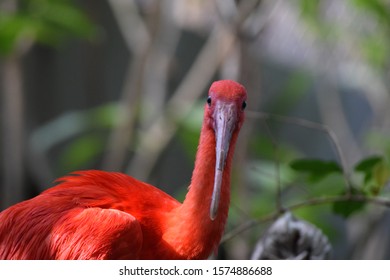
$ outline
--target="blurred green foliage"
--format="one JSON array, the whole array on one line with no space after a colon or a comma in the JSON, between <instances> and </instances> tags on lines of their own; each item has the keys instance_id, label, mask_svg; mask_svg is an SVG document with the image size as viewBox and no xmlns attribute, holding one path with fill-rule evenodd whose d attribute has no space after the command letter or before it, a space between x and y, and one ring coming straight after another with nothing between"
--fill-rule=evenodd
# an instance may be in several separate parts
<instances>
[{"instance_id":1,"label":"blurred green foliage","mask_svg":"<svg viewBox=\"0 0 390 280\"><path fill-rule=\"evenodd\" d=\"M390 52L390 7L387 0L349 0L360 11L373 17L376 23L375 29L362 36L360 48L362 52L370 63L374 66L380 67L389 66Z\"/></svg>"},{"instance_id":2,"label":"blurred green foliage","mask_svg":"<svg viewBox=\"0 0 390 280\"><path fill-rule=\"evenodd\" d=\"M336 162L332 161L327 161L315 159L301 159L295 160L290 165L295 171L302 172L309 174L309 180L313 182L317 182L322 179L328 175L332 173L342 173L342 169Z\"/></svg>"},{"instance_id":3,"label":"blurred green foliage","mask_svg":"<svg viewBox=\"0 0 390 280\"><path fill-rule=\"evenodd\" d=\"M95 108L85 110L70 112L62 115L48 123L42 126L34 132L31 138L31 146L32 150L40 149L39 152L47 154L59 147L62 147L58 155L58 167L59 165L58 176L74 170L88 168L99 156L103 151L106 143L107 131L115 126L118 122L117 115L118 107L116 103L108 103Z\"/></svg>"},{"instance_id":4,"label":"blurred green foliage","mask_svg":"<svg viewBox=\"0 0 390 280\"><path fill-rule=\"evenodd\" d=\"M188 115L181 121L179 125L178 136L190 161L194 161L196 153L199 140L200 132L202 124L204 105L204 100L194 105L192 109Z\"/></svg>"},{"instance_id":5,"label":"blurred green foliage","mask_svg":"<svg viewBox=\"0 0 390 280\"><path fill-rule=\"evenodd\" d=\"M355 167L355 171L364 175L364 178L361 184L363 189L369 194L374 195L378 195L385 186L388 181L389 181L390 177L390 166L386 158L382 156L371 156L364 159L358 163Z\"/></svg>"},{"instance_id":6,"label":"blurred green foliage","mask_svg":"<svg viewBox=\"0 0 390 280\"><path fill-rule=\"evenodd\" d=\"M351 29L334 22L327 20L323 13L322 4L325 0L299 0L301 15L307 25L319 39L325 42L337 43L341 39L353 42L355 48L370 65L381 69L390 65L390 7L387 0L349 0L349 5L351 9L362 13L362 17L368 17L374 24L375 28L356 28Z\"/></svg>"},{"instance_id":7,"label":"blurred green foliage","mask_svg":"<svg viewBox=\"0 0 390 280\"><path fill-rule=\"evenodd\" d=\"M366 12L370 13L380 20L380 21L386 28L390 28L390 7L388 1L384 0L350 0L356 7L362 9Z\"/></svg>"},{"instance_id":8,"label":"blurred green foliage","mask_svg":"<svg viewBox=\"0 0 390 280\"><path fill-rule=\"evenodd\" d=\"M36 42L47 45L54 46L58 46L67 38L74 36L85 38L91 38L95 35L96 31L94 26L83 12L70 0L24 0L19 1L17 9L13 11L0 10L0 55L6 55L11 53L19 44L27 42Z\"/></svg>"},{"instance_id":9,"label":"blurred green foliage","mask_svg":"<svg viewBox=\"0 0 390 280\"><path fill-rule=\"evenodd\" d=\"M69 143L61 153L60 160L60 164L61 174L65 169L67 172L71 172L75 170L83 169L87 168L92 165L97 159L104 147L105 142L104 139L95 133L91 133L79 136L77 139Z\"/></svg>"},{"instance_id":10,"label":"blurred green foliage","mask_svg":"<svg viewBox=\"0 0 390 280\"><path fill-rule=\"evenodd\" d=\"M286 114L292 109L308 94L308 90L312 83L311 79L309 74L303 71L296 71L291 74L288 78L286 82L283 84L279 94L271 101L270 108L274 113L281 114Z\"/></svg>"},{"instance_id":11,"label":"blurred green foliage","mask_svg":"<svg viewBox=\"0 0 390 280\"><path fill-rule=\"evenodd\" d=\"M354 214L364 210L365 206L367 203L364 201L355 201L351 200L349 201L337 201L332 204L332 208L333 212L345 218L347 218ZM364 193L354 188L352 188L352 195L364 195ZM347 193L344 192L339 195L343 196Z\"/></svg>"}]
</instances>

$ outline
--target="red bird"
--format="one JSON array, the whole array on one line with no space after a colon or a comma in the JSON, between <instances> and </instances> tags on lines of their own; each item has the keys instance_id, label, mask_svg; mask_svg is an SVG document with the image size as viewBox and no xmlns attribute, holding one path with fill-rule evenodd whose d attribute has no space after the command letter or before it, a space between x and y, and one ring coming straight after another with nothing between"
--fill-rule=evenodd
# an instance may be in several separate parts
<instances>
[{"instance_id":1,"label":"red bird","mask_svg":"<svg viewBox=\"0 0 390 280\"><path fill-rule=\"evenodd\" d=\"M182 204L167 194L155 187L124 174L92 170L88 171L79 171L59 179L58 184L32 199L14 205L0 213L0 259L206 259L217 247L222 235L227 218L230 199L230 172L235 145L239 131L244 120L244 110L246 106L246 89L241 85L231 80L215 81L211 86L204 111L204 117L195 165L189 190Z\"/></svg>"}]
</instances>

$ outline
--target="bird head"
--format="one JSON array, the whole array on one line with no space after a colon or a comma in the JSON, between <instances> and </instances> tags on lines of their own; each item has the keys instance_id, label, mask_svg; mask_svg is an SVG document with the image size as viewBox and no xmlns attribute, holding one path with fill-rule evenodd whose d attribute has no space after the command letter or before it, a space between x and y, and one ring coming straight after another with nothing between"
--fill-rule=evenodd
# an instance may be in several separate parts
<instances>
[{"instance_id":1,"label":"bird head","mask_svg":"<svg viewBox=\"0 0 390 280\"><path fill-rule=\"evenodd\" d=\"M216 154L216 158L214 184L210 209L210 216L211 220L214 220L218 211L223 173L232 138L233 135L237 135L245 118L244 110L246 106L246 97L247 99L246 89L239 83L229 80L221 80L213 83L210 88L206 106L205 107L205 114L208 126L215 132Z\"/></svg>"}]
</instances>

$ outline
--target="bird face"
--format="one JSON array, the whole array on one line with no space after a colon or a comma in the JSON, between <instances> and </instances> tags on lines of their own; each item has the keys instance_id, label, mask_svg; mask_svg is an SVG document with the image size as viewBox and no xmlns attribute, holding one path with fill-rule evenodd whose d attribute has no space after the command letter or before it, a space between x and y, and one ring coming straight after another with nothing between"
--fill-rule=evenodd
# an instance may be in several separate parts
<instances>
[{"instance_id":1,"label":"bird face","mask_svg":"<svg viewBox=\"0 0 390 280\"><path fill-rule=\"evenodd\" d=\"M223 171L225 166L226 159L229 151L232 136L238 133L244 120L244 110L246 106L246 91L243 86L233 81L227 80L221 80L213 83L210 89L206 107L206 116L208 119L209 126L214 130L216 143L216 159L214 185L210 209L210 219L214 220L217 215L220 197Z\"/></svg>"}]
</instances>

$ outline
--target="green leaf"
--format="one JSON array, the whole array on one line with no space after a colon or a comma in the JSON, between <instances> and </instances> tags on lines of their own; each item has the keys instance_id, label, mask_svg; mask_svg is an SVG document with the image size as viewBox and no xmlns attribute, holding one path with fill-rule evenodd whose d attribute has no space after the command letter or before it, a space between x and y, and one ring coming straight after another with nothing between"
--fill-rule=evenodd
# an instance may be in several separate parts
<instances>
[{"instance_id":1,"label":"green leaf","mask_svg":"<svg viewBox=\"0 0 390 280\"><path fill-rule=\"evenodd\" d=\"M355 171L360 172L366 173L371 172L375 165L376 165L380 162L383 161L383 157L379 156L373 156L364 159L358 163L355 167Z\"/></svg>"},{"instance_id":2,"label":"green leaf","mask_svg":"<svg viewBox=\"0 0 390 280\"><path fill-rule=\"evenodd\" d=\"M342 173L342 169L336 162L332 161L326 161L315 159L300 159L294 161L290 163L290 167L294 170L300 172L309 174L309 179L314 182L322 179L328 175L332 173Z\"/></svg>"},{"instance_id":3,"label":"green leaf","mask_svg":"<svg viewBox=\"0 0 390 280\"><path fill-rule=\"evenodd\" d=\"M371 157L364 159L355 166L355 172L359 172L364 174L364 179L363 183L365 188L373 195L378 195L390 178L390 167L387 161L381 156L371 156Z\"/></svg>"},{"instance_id":4,"label":"green leaf","mask_svg":"<svg viewBox=\"0 0 390 280\"><path fill-rule=\"evenodd\" d=\"M358 212L363 210L365 206L365 202L349 201L342 201L340 202L335 202L333 205L333 212L345 218L347 218L353 214L358 213Z\"/></svg>"},{"instance_id":5,"label":"green leaf","mask_svg":"<svg viewBox=\"0 0 390 280\"><path fill-rule=\"evenodd\" d=\"M333 212L345 218L347 218L353 214L355 214L363 210L366 204L366 202L362 201L339 201L333 203L332 208ZM363 195L365 194L354 189L353 189L352 193L356 195L357 194ZM341 194L345 196L345 193Z\"/></svg>"},{"instance_id":6,"label":"green leaf","mask_svg":"<svg viewBox=\"0 0 390 280\"><path fill-rule=\"evenodd\" d=\"M374 167L373 172L373 179L375 184L374 185L371 189L371 191L374 195L378 195L390 178L390 166L384 161L382 161Z\"/></svg>"}]
</instances>

